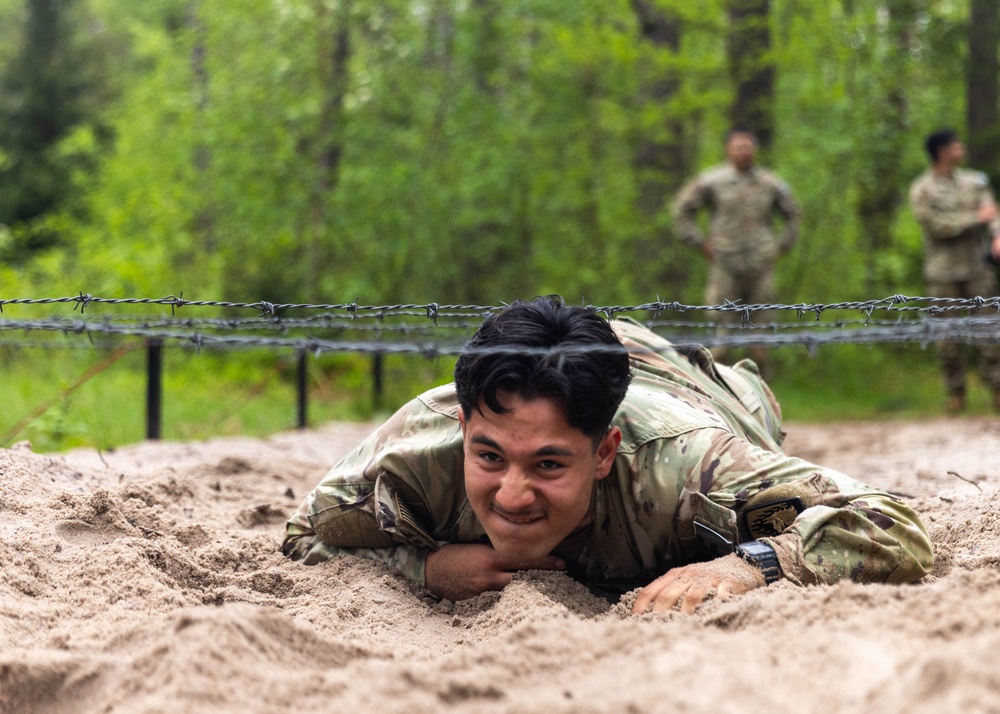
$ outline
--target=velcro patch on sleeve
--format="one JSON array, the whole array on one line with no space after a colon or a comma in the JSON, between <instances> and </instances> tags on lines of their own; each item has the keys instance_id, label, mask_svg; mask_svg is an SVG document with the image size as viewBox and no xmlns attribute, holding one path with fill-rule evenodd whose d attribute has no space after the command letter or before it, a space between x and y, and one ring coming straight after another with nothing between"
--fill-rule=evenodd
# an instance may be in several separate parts
<instances>
[{"instance_id":1,"label":"velcro patch on sleeve","mask_svg":"<svg viewBox=\"0 0 1000 714\"><path fill-rule=\"evenodd\" d=\"M742 514L745 528L751 539L755 540L764 537L773 537L780 534L791 525L799 513L806 509L802 499L794 497L770 502L748 505Z\"/></svg>"}]
</instances>

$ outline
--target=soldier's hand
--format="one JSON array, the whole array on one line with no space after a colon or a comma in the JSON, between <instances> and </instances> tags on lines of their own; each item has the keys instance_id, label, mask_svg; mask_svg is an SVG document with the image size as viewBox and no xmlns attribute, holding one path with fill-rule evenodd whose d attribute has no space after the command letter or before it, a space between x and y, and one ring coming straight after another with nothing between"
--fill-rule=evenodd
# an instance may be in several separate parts
<instances>
[{"instance_id":1,"label":"soldier's hand","mask_svg":"<svg viewBox=\"0 0 1000 714\"><path fill-rule=\"evenodd\" d=\"M728 555L711 561L674 568L644 588L640 593L633 608L633 614L641 614L648 611L663 612L679 607L683 613L692 614L698 605L710 598L725 599L734 595L742 594L766 584L763 575L758 568L735 555Z\"/></svg>"},{"instance_id":2,"label":"soldier's hand","mask_svg":"<svg viewBox=\"0 0 1000 714\"><path fill-rule=\"evenodd\" d=\"M515 561L501 557L491 546L474 544L451 544L429 553L425 565L425 586L434 595L454 601L471 598L483 592L503 589L512 579L513 573L519 570L539 569L544 570L563 570L566 563L554 556L547 556L534 560Z\"/></svg>"}]
</instances>

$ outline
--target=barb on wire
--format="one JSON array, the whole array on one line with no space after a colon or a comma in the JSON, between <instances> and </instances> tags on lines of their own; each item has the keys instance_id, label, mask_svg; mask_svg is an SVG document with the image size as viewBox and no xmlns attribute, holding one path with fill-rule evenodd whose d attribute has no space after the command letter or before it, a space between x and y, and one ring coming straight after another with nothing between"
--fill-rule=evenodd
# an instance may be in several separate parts
<instances>
[{"instance_id":1,"label":"barb on wire","mask_svg":"<svg viewBox=\"0 0 1000 714\"><path fill-rule=\"evenodd\" d=\"M365 317L380 319L396 315L423 314L432 321L450 316L455 311L472 312L484 316L502 308L503 304L498 306L402 303L393 305L359 305L357 297L353 302L337 304L275 303L260 301L249 303L218 301L194 301L172 296L160 298L104 298L81 292L77 296L58 298L25 298L0 300L0 310L6 305L71 303L82 310L97 304L118 305L162 305L171 307L172 312L180 307L214 307L230 309L251 309L266 315L275 315L279 312L293 310L344 311L350 319ZM587 305L588 309L608 315L635 312L651 312L657 315L665 311L736 312L744 314L767 311L792 311L800 316L806 312L813 312L818 316L832 310L857 310L870 315L876 308L891 311L950 311L993 308L1000 314L1000 297L948 298L920 297L894 295L883 299L839 303L757 304L744 304L727 300L721 305L685 305L676 301L667 303L660 300L632 306L599 306ZM909 303L928 303L927 308Z\"/></svg>"},{"instance_id":2,"label":"barb on wire","mask_svg":"<svg viewBox=\"0 0 1000 714\"><path fill-rule=\"evenodd\" d=\"M81 291L77 296L59 298L0 299L0 312L5 305L44 305L70 303L80 316L0 320L0 344L15 345L6 335L12 331L61 333L67 340L78 334L100 335L102 340L136 338L170 340L195 349L292 349L312 352L417 353L431 356L460 354L479 321L505 306L425 304L410 303L375 306L359 305L357 296L350 304L286 304L263 301L248 303L185 300L183 294L161 298L100 298ZM1000 297L936 298L895 295L883 299L852 302L747 305L727 300L721 305L688 305L660 300L632 306L584 306L613 320L618 314L644 312L654 317L644 322L678 346L762 345L767 347L801 344L812 353L823 344L891 342L916 342L923 346L935 342L1000 342ZM119 305L162 305L170 308L170 315L107 314L94 319L90 317L98 304ZM254 309L258 314L253 317L176 317L177 308ZM795 314L795 321L752 321L754 313L778 314L783 311ZM836 317L825 321L821 318L836 310L859 313L857 318ZM686 318L701 313L705 319L661 320L663 313L683 314ZM281 313L293 310L313 310L313 314L288 318ZM885 311L890 319L876 319L875 311ZM732 322L721 318L725 313L734 313ZM816 319L804 322L807 313Z\"/></svg>"}]
</instances>

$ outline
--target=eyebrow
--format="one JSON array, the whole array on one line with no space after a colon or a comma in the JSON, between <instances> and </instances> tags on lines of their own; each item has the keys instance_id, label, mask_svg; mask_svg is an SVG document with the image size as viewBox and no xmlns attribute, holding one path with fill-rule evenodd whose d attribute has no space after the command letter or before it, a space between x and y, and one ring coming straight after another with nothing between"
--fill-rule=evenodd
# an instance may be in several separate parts
<instances>
[{"instance_id":1,"label":"eyebrow","mask_svg":"<svg viewBox=\"0 0 1000 714\"><path fill-rule=\"evenodd\" d=\"M551 445L540 447L532 456L554 456L571 457L575 456L575 452L567 448ZM470 438L471 443L482 445L493 449L499 452L503 452L503 448L493 439L484 435L475 435Z\"/></svg>"}]
</instances>

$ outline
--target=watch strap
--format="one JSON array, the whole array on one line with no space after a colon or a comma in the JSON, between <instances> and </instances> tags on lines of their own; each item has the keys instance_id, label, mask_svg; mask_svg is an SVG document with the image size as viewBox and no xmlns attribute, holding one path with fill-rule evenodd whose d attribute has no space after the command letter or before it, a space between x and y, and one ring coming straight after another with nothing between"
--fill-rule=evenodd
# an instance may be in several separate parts
<instances>
[{"instance_id":1,"label":"watch strap","mask_svg":"<svg viewBox=\"0 0 1000 714\"><path fill-rule=\"evenodd\" d=\"M773 548L764 542L754 540L738 544L735 549L736 554L743 559L759 568L763 575L767 585L779 580L781 574L777 556Z\"/></svg>"}]
</instances>

